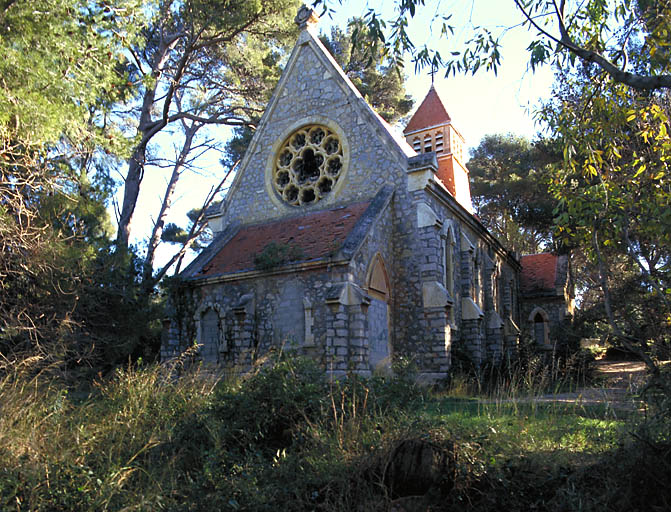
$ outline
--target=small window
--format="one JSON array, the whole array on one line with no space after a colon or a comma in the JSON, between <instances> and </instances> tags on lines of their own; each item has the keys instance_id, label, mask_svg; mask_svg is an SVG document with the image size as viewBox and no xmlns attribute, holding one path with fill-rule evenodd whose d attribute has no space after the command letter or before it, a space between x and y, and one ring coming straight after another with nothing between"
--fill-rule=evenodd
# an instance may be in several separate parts
<instances>
[{"instance_id":1,"label":"small window","mask_svg":"<svg viewBox=\"0 0 671 512\"><path fill-rule=\"evenodd\" d=\"M546 324L544 319L540 313L537 313L534 319L534 334L536 341L538 345L543 346L546 344Z\"/></svg>"},{"instance_id":2,"label":"small window","mask_svg":"<svg viewBox=\"0 0 671 512\"><path fill-rule=\"evenodd\" d=\"M454 267L453 252L454 244L451 231L448 232L444 245L444 285L450 296L453 301L456 301L454 282ZM451 306L449 313L449 320L453 325L455 322L455 308Z\"/></svg>"},{"instance_id":3,"label":"small window","mask_svg":"<svg viewBox=\"0 0 671 512\"><path fill-rule=\"evenodd\" d=\"M436 153L442 153L443 151L443 134L441 133L437 133L435 139L435 149Z\"/></svg>"},{"instance_id":4,"label":"small window","mask_svg":"<svg viewBox=\"0 0 671 512\"><path fill-rule=\"evenodd\" d=\"M424 140L424 152L431 152L432 150L431 136L429 135L427 135Z\"/></svg>"},{"instance_id":5,"label":"small window","mask_svg":"<svg viewBox=\"0 0 671 512\"><path fill-rule=\"evenodd\" d=\"M419 137L415 137L413 140L413 149L418 153L422 152L421 151L421 140Z\"/></svg>"}]
</instances>

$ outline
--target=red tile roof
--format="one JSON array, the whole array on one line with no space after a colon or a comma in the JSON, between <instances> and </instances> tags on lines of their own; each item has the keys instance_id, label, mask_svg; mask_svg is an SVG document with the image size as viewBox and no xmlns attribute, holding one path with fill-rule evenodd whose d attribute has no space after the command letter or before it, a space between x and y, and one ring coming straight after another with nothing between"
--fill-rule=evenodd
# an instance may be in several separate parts
<instances>
[{"instance_id":1,"label":"red tile roof","mask_svg":"<svg viewBox=\"0 0 671 512\"><path fill-rule=\"evenodd\" d=\"M521 289L522 293L527 293L549 291L555 292L556 288L556 279L557 265L559 257L551 253L539 253L541 254L526 255L521 257L522 272L521 273Z\"/></svg>"},{"instance_id":2,"label":"red tile roof","mask_svg":"<svg viewBox=\"0 0 671 512\"><path fill-rule=\"evenodd\" d=\"M432 85L426 96L404 130L405 134L433 126L447 123L452 120L446 110L444 105L433 85Z\"/></svg>"},{"instance_id":3,"label":"red tile roof","mask_svg":"<svg viewBox=\"0 0 671 512\"><path fill-rule=\"evenodd\" d=\"M343 207L311 213L297 217L256 225L242 227L233 237L196 276L211 276L247 270L253 270L255 266L254 259L268 243L290 244L301 249L303 254L301 261L322 258L337 250L371 202L362 202Z\"/></svg>"}]
</instances>

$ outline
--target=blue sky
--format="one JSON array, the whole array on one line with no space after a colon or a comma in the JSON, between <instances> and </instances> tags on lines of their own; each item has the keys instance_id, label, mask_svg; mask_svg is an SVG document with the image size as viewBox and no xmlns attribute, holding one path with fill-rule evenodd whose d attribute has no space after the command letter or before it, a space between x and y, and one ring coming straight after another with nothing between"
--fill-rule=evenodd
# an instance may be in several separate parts
<instances>
[{"instance_id":1,"label":"blue sky","mask_svg":"<svg viewBox=\"0 0 671 512\"><path fill-rule=\"evenodd\" d=\"M454 125L463 135L468 149L475 147L486 134L510 132L532 138L538 130L533 120L533 111L540 101L549 96L553 78L550 68L543 68L533 73L528 69L528 55L526 48L534 36L520 25L522 19L511 0L429 1L409 23L409 32L416 47L428 46L446 55L452 50L461 48L473 33L474 26L485 26L496 35L502 35L502 62L497 75L491 72L479 72L474 76L453 75L446 79L442 71L435 74L435 86L445 103ZM200 204L210 188L223 173L218 153L211 151L200 158L199 173L185 174L180 185L168 220L184 226L187 222L186 212ZM145 176L136 213L132 225L134 243L140 247L150 233L167 177L152 171ZM342 5L332 0L328 3L335 11L332 18L324 15L318 27L328 33L332 24L345 27L348 18L365 12L370 4L356 1L344 1ZM428 68L416 74L412 63L408 60L405 71L407 76L407 89L418 106L432 84ZM449 23L454 27L454 34L447 38L441 37L438 17L452 13ZM382 3L382 18L394 19L393 1L369 3L379 10ZM157 251L157 266L161 265L170 258L174 248L167 246ZM211 134L223 140L227 137L228 130L219 130ZM161 150L173 151L167 137Z\"/></svg>"}]
</instances>

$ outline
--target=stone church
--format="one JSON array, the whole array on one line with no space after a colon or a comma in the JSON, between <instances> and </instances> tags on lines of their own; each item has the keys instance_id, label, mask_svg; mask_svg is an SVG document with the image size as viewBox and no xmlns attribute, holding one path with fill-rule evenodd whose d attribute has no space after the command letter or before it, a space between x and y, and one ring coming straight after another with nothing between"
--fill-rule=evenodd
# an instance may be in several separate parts
<instances>
[{"instance_id":1,"label":"stone church","mask_svg":"<svg viewBox=\"0 0 671 512\"><path fill-rule=\"evenodd\" d=\"M332 376L354 371L364 375L388 369L394 356L411 356L424 381L447 377L455 350L478 366L514 355L525 331L544 350L553 346L552 329L571 318L572 294L567 259L550 254L519 258L501 245L472 212L468 170L464 163L464 141L433 86L409 122L402 138L369 106L319 40L314 11L303 6L296 19L302 31L224 202L207 216L214 236L212 243L183 272L184 292L167 320L161 357L168 358L197 343L203 361L243 371L274 347L315 358ZM525 274L526 258L534 271Z\"/></svg>"}]
</instances>

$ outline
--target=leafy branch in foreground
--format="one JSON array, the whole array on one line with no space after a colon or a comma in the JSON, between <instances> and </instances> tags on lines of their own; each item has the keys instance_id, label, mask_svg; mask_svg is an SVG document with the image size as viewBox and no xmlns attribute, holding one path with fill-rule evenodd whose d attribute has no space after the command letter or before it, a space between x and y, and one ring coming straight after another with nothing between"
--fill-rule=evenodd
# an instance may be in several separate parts
<instances>
[{"instance_id":1,"label":"leafy branch in foreground","mask_svg":"<svg viewBox=\"0 0 671 512\"><path fill-rule=\"evenodd\" d=\"M565 0L511 0L509 8L522 14L521 22L533 35L528 46L530 66L534 69L541 64L551 64L559 67L572 66L578 61L595 64L613 80L639 90L671 89L671 60L668 55L671 44L671 0L633 0L569 2ZM489 27L476 25L471 27L472 35L462 48L454 48L448 57L429 47L417 48L407 30L412 20L421 9L427 9L424 0L394 0L394 17L386 22L376 9L368 9L363 18L368 30L368 35L374 42L371 47L381 46L392 61L402 67L407 53L411 54L416 70L426 67L436 68L443 67L448 75L454 73L474 73L480 70L492 71L496 74L501 63L504 33L515 27L506 27L496 34ZM454 26L450 24L451 13L439 10L434 15L433 23L439 24L441 38L454 34ZM629 59L629 46L641 40L641 50L648 65L642 68ZM330 9L328 0L318 0L314 3Z\"/></svg>"},{"instance_id":2,"label":"leafy branch in foreground","mask_svg":"<svg viewBox=\"0 0 671 512\"><path fill-rule=\"evenodd\" d=\"M553 174L551 189L558 201L557 217L558 235L570 244L582 247L596 266L603 295L605 314L613 334L624 344L637 353L654 369L655 365L648 354L647 345L659 348L668 347L671 342L670 324L671 314L671 204L671 139L668 130L671 114L667 93L643 94L616 82L594 80L589 69L576 76L566 77L556 100L545 107L542 114L555 133L564 149L564 165ZM636 282L640 290L616 300L612 289L623 282Z\"/></svg>"}]
</instances>

